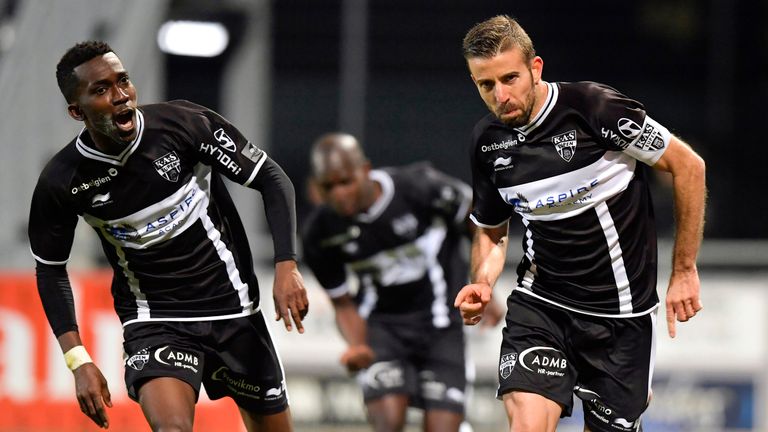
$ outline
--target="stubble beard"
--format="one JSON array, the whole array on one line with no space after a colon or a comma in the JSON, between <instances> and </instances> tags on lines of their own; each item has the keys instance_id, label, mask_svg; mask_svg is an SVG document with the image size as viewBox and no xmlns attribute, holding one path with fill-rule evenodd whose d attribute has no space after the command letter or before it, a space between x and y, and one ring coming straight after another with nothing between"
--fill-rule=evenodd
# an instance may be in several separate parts
<instances>
[{"instance_id":1,"label":"stubble beard","mask_svg":"<svg viewBox=\"0 0 768 432\"><path fill-rule=\"evenodd\" d=\"M535 85L533 85L525 100L525 105L522 109L522 113L520 115L513 117L502 118L498 111L502 111L504 107L500 108L496 113L497 118L506 125L513 128L517 128L525 126L530 122L533 108L536 100Z\"/></svg>"}]
</instances>

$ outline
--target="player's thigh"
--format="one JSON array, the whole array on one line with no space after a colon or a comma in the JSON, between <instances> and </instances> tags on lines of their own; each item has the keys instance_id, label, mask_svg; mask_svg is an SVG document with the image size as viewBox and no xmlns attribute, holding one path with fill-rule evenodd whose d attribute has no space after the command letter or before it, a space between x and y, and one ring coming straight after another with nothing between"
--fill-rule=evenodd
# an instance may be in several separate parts
<instances>
[{"instance_id":1,"label":"player's thigh","mask_svg":"<svg viewBox=\"0 0 768 432\"><path fill-rule=\"evenodd\" d=\"M415 367L409 359L411 350L409 346L410 336L400 327L369 320L367 340L374 352L375 358L374 362L366 369L357 374L357 380L362 390L365 403L381 398L387 395L406 395L410 400L418 394L418 379Z\"/></svg>"},{"instance_id":2,"label":"player's thigh","mask_svg":"<svg viewBox=\"0 0 768 432\"><path fill-rule=\"evenodd\" d=\"M138 394L138 401L149 424L153 431L162 430L187 431L191 432L194 418L195 404L197 396L195 391L188 383L172 377L156 377L148 380L139 387Z\"/></svg>"},{"instance_id":3,"label":"player's thigh","mask_svg":"<svg viewBox=\"0 0 768 432\"><path fill-rule=\"evenodd\" d=\"M569 339L567 335L572 321L567 312L525 294L513 292L507 302L508 309L505 328L503 329L498 372L499 386L497 397L501 400L506 393L515 391L532 393L540 395L561 406L565 416L570 415L573 403L573 389L578 375L568 351Z\"/></svg>"},{"instance_id":4,"label":"player's thigh","mask_svg":"<svg viewBox=\"0 0 768 432\"><path fill-rule=\"evenodd\" d=\"M258 413L252 413L240 407L240 412L248 432L289 432L293 431L291 415L289 408L279 413L265 415Z\"/></svg>"},{"instance_id":5,"label":"player's thigh","mask_svg":"<svg viewBox=\"0 0 768 432\"><path fill-rule=\"evenodd\" d=\"M640 417L647 407L650 396L650 386L653 374L656 314L652 313L639 317L616 319L582 318L580 326L582 333L573 335L574 345L574 354L577 358L580 375L574 394L583 401L585 424L594 432L608 431L615 432L630 432L640 430ZM602 346L601 350L578 349L583 344Z\"/></svg>"},{"instance_id":6,"label":"player's thigh","mask_svg":"<svg viewBox=\"0 0 768 432\"><path fill-rule=\"evenodd\" d=\"M466 360L463 327L459 324L443 329L435 329L430 332L422 332L425 338L424 348L419 350L419 355L415 361L419 380L419 397L424 409L428 412L432 410L447 411L457 414L463 419L467 394L468 372L471 367Z\"/></svg>"},{"instance_id":7,"label":"player's thigh","mask_svg":"<svg viewBox=\"0 0 768 432\"><path fill-rule=\"evenodd\" d=\"M247 317L212 322L212 330L205 343L206 359L203 380L207 394L213 400L225 397L231 397L239 407L254 415L268 416L285 411L289 405L282 364L273 343L261 312Z\"/></svg>"},{"instance_id":8,"label":"player's thigh","mask_svg":"<svg viewBox=\"0 0 768 432\"><path fill-rule=\"evenodd\" d=\"M141 388L157 378L172 378L188 385L183 389L190 388L194 397L193 402L197 400L202 379L205 359L203 352L198 342L199 335L207 330L207 323L188 323L161 322L157 323L139 323L127 326L124 330L125 372L125 381L129 398L138 401ZM154 382L153 387L159 385Z\"/></svg>"},{"instance_id":9,"label":"player's thigh","mask_svg":"<svg viewBox=\"0 0 768 432\"><path fill-rule=\"evenodd\" d=\"M545 432L554 432L562 412L561 406L557 403L541 395L528 392L514 391L503 394L503 400L510 424L510 428L512 432L527 432L532 431Z\"/></svg>"}]
</instances>

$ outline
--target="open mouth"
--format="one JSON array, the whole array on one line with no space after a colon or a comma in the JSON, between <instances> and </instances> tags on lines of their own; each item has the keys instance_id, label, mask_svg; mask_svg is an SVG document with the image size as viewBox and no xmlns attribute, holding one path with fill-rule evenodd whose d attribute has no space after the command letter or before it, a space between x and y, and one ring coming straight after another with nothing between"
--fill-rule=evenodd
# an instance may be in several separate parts
<instances>
[{"instance_id":1,"label":"open mouth","mask_svg":"<svg viewBox=\"0 0 768 432\"><path fill-rule=\"evenodd\" d=\"M132 109L127 109L114 115L114 120L115 124L120 131L122 135L127 135L132 133L135 127L135 111Z\"/></svg>"}]
</instances>

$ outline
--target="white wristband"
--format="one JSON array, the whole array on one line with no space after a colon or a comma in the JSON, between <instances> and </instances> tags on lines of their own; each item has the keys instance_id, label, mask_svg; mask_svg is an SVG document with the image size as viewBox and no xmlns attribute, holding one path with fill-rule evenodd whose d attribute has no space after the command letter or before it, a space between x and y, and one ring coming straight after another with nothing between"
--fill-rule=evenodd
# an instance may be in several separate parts
<instances>
[{"instance_id":1,"label":"white wristband","mask_svg":"<svg viewBox=\"0 0 768 432\"><path fill-rule=\"evenodd\" d=\"M92 363L92 360L85 348L81 344L72 348L65 353L64 356L67 367L72 371L73 371L82 365L86 363Z\"/></svg>"}]
</instances>

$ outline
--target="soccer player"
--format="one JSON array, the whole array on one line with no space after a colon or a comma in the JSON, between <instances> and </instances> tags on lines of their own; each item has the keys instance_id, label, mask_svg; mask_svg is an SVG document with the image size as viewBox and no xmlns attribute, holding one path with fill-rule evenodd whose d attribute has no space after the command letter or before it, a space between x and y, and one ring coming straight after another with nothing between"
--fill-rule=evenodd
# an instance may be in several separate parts
<instances>
[{"instance_id":1,"label":"soccer player","mask_svg":"<svg viewBox=\"0 0 768 432\"><path fill-rule=\"evenodd\" d=\"M517 212L526 228L522 243L524 255L517 268L517 283L507 300L507 313L500 354L498 397L503 400L512 431L554 431L560 417L571 415L574 392L583 402L586 431L640 431L640 417L650 401L655 345L657 258L656 232L648 180L650 166L673 175L676 229L671 276L666 298L666 315L670 337L676 336L675 321L688 321L702 309L696 259L702 237L705 202L705 163L692 149L646 113L644 106L606 85L592 82L547 82L542 79L543 60L535 54L531 39L516 21L506 16L496 16L474 26L463 39L463 53L474 83L491 113L476 124L470 156L475 204L471 216L477 227L471 251L471 284L464 287L454 301L467 325L478 323L505 262L509 217Z\"/></svg>"},{"instance_id":2,"label":"soccer player","mask_svg":"<svg viewBox=\"0 0 768 432\"><path fill-rule=\"evenodd\" d=\"M66 267L79 215L96 231L114 274L112 287L115 309L124 328L125 380L129 396L139 403L153 431L191 431L201 382L212 399L228 396L236 401L248 431L292 431L282 366L259 308L259 289L245 231L220 175L261 192L274 244L275 270L273 292L278 321L303 333L302 319L308 308L306 293L295 259L296 226L293 185L279 166L224 118L208 109L183 100L138 106L135 88L118 56L105 42L87 41L71 47L57 64L57 80L72 119L84 122L84 129L50 160L42 172L32 198L29 223L30 248L35 259L38 288L45 312L73 373L81 411L104 429L110 425L105 406L112 406L106 381L82 345L74 312L72 294Z\"/></svg>"},{"instance_id":3,"label":"soccer player","mask_svg":"<svg viewBox=\"0 0 768 432\"><path fill-rule=\"evenodd\" d=\"M403 431L408 405L424 409L424 431L458 431L464 415L467 384L461 316L450 303L468 278L468 267L459 247L466 236L471 191L469 186L436 170L424 162L396 168L372 169L355 137L342 133L329 133L317 138L311 153L312 183L321 202L308 219L303 230L304 259L332 301L339 331L349 346L341 357L342 364L351 372L358 372L369 421L376 431Z\"/></svg>"}]
</instances>

